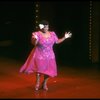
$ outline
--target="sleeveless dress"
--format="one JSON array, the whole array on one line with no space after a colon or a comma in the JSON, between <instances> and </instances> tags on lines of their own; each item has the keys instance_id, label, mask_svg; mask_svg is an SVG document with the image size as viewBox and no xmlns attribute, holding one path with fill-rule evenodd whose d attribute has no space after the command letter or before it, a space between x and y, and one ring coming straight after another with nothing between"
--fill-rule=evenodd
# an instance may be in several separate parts
<instances>
[{"instance_id":1,"label":"sleeveless dress","mask_svg":"<svg viewBox=\"0 0 100 100\"><path fill-rule=\"evenodd\" d=\"M34 32L33 34L37 35L38 39L38 44L33 48L24 64L23 65L20 69L20 72L24 72L29 74L31 73L38 72L44 74L45 74L52 77L57 76L57 68L55 56L53 49L54 42L55 44L58 39L57 34L56 36L55 32L50 32L50 37L43 37L43 35L39 32Z\"/></svg>"}]
</instances>

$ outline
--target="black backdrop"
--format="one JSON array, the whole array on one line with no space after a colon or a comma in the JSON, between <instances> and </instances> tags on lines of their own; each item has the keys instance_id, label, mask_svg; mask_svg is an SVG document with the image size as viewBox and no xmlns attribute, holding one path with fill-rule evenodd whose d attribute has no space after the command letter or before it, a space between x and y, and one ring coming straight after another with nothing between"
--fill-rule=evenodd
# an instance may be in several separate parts
<instances>
[{"instance_id":1,"label":"black backdrop","mask_svg":"<svg viewBox=\"0 0 100 100\"><path fill-rule=\"evenodd\" d=\"M89 51L88 42L89 22L89 1L82 2L80 1L75 2L73 1L69 1L67 2L40 2L40 14L39 16L40 20L43 19L47 19L50 23L50 25L51 29L55 31L59 38L63 36L65 31L67 31L71 30L72 34L73 34L71 39L68 39L61 44L57 45L54 45L54 50L56 55L57 63L60 64L85 64L89 63ZM6 43L3 41L9 41L11 42L7 44L9 45L0 45L0 56L7 57L11 57L22 61L26 59L32 48L33 47L30 40L32 31L35 31L35 11L34 2L30 1L21 1L3 2L4 1L0 2L0 28L0 43Z\"/></svg>"}]
</instances>

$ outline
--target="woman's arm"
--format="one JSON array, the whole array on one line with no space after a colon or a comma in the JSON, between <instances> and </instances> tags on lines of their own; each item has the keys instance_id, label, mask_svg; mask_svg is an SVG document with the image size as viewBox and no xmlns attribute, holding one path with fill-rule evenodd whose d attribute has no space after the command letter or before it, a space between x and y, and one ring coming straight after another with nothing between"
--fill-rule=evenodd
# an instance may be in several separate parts
<instances>
[{"instance_id":1,"label":"woman's arm","mask_svg":"<svg viewBox=\"0 0 100 100\"><path fill-rule=\"evenodd\" d=\"M31 41L33 45L37 45L38 41L38 39L37 34L36 36L33 32L32 36Z\"/></svg>"},{"instance_id":2,"label":"woman's arm","mask_svg":"<svg viewBox=\"0 0 100 100\"><path fill-rule=\"evenodd\" d=\"M55 43L57 44L61 43L66 39L71 37L72 35L72 33L68 32L69 33L65 32L65 36L63 38L57 39L59 40Z\"/></svg>"},{"instance_id":3,"label":"woman's arm","mask_svg":"<svg viewBox=\"0 0 100 100\"><path fill-rule=\"evenodd\" d=\"M58 40L56 43L57 44L61 43L67 38L64 37L59 39Z\"/></svg>"}]
</instances>

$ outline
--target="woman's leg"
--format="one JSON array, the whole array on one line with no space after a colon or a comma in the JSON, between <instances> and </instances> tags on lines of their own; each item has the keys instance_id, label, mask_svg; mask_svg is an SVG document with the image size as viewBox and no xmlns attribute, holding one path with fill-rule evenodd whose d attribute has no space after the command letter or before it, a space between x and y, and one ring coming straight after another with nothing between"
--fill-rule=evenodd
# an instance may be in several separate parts
<instances>
[{"instance_id":1,"label":"woman's leg","mask_svg":"<svg viewBox=\"0 0 100 100\"><path fill-rule=\"evenodd\" d=\"M43 84L43 89L46 90L48 90L47 83L47 82L49 78L49 76L48 75L44 75L44 80L42 86Z\"/></svg>"},{"instance_id":2,"label":"woman's leg","mask_svg":"<svg viewBox=\"0 0 100 100\"><path fill-rule=\"evenodd\" d=\"M38 90L40 85L40 73L37 73L36 76L36 83L35 90Z\"/></svg>"}]
</instances>

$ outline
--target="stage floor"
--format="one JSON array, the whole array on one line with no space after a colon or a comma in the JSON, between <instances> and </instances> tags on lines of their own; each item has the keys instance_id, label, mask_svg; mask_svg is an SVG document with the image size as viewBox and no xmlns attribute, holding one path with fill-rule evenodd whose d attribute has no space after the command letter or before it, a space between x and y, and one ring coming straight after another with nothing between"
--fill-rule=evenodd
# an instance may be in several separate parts
<instances>
[{"instance_id":1,"label":"stage floor","mask_svg":"<svg viewBox=\"0 0 100 100\"><path fill-rule=\"evenodd\" d=\"M45 91L41 89L39 91L35 91L34 89L35 83L35 74L26 75L26 74L19 73L19 69L23 62L8 58L0 58L0 98L9 98L13 99L18 98L16 99L31 98L68 98L72 99L71 98L77 99L75 98L100 98L100 71L97 66L86 67L86 66L84 67L80 65L79 67L69 66L61 66L61 64L58 68L58 76L53 78L50 78L48 81L48 86L49 90L47 91ZM41 76L41 83L43 79L43 76Z\"/></svg>"}]
</instances>

